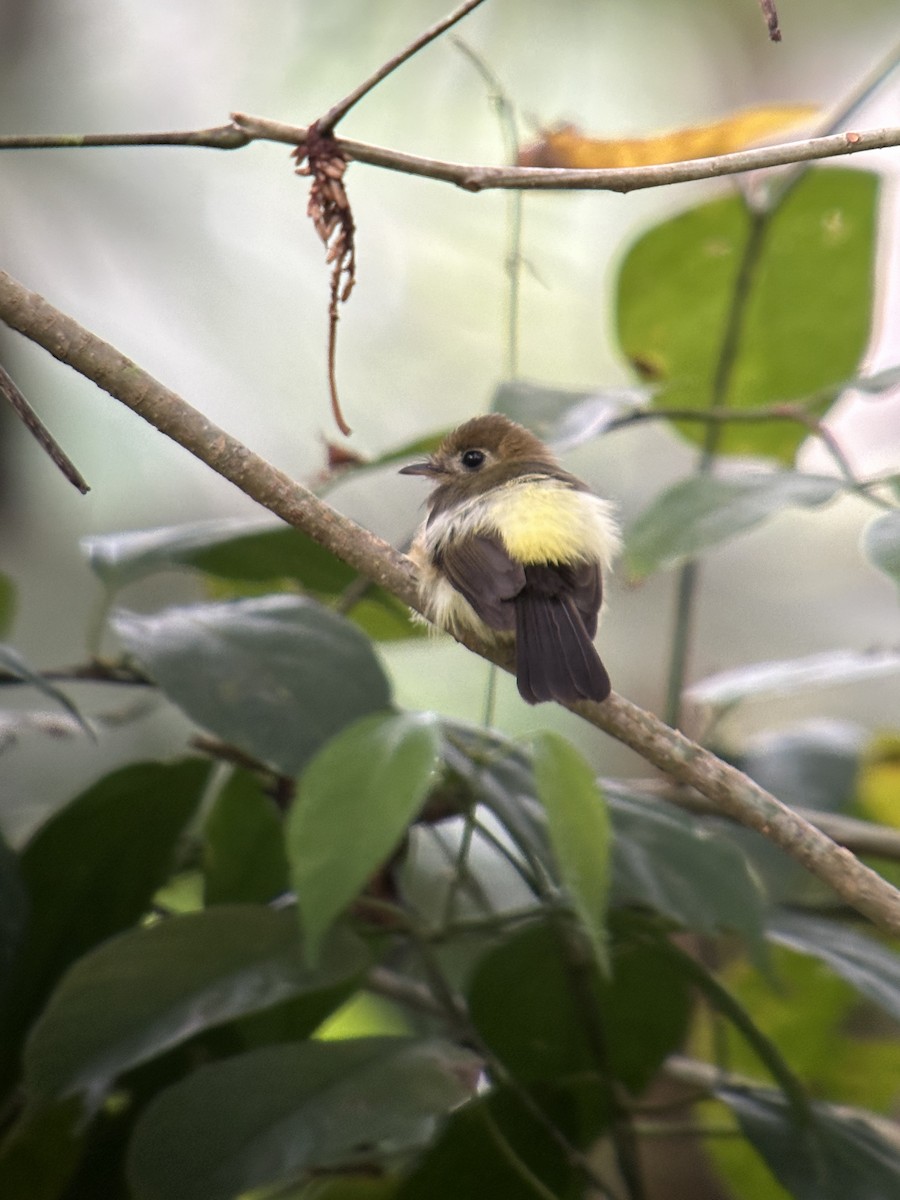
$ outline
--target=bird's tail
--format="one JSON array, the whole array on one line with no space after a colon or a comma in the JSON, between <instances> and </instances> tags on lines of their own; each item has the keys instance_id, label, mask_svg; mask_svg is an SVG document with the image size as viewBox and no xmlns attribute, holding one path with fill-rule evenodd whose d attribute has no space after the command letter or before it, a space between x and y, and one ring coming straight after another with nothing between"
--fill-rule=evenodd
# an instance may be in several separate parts
<instances>
[{"instance_id":1,"label":"bird's tail","mask_svg":"<svg viewBox=\"0 0 900 1200\"><path fill-rule=\"evenodd\" d=\"M551 700L569 704L580 699L603 701L611 692L610 678L570 596L547 596L526 589L516 599L516 672L519 694L530 704Z\"/></svg>"}]
</instances>

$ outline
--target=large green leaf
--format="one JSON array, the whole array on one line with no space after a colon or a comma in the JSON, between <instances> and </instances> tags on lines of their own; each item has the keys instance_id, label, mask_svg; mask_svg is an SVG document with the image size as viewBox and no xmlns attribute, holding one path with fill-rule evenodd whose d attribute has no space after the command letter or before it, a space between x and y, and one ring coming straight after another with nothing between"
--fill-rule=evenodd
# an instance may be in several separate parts
<instances>
[{"instance_id":1,"label":"large green leaf","mask_svg":"<svg viewBox=\"0 0 900 1200\"><path fill-rule=\"evenodd\" d=\"M222 905L208 910L176 917L121 934L80 959L64 977L30 1035L25 1052L25 1082L28 1099L34 1106L79 1093L90 1111L98 1107L116 1076L204 1030L304 993L312 994L344 984L349 993L369 961L361 942L347 931L341 931L324 945L316 969L309 966L301 944L294 912L249 905Z\"/></svg>"},{"instance_id":2,"label":"large green leaf","mask_svg":"<svg viewBox=\"0 0 900 1200\"><path fill-rule=\"evenodd\" d=\"M203 867L205 900L207 904L251 902L268 903L287 890L289 882L282 821L273 801L265 792L258 777L238 769L231 776L218 796L207 818L204 831Z\"/></svg>"},{"instance_id":3,"label":"large green leaf","mask_svg":"<svg viewBox=\"0 0 900 1200\"><path fill-rule=\"evenodd\" d=\"M610 881L610 821L603 795L589 766L571 744L557 734L545 733L534 740L533 765L536 790L547 816L551 842L561 877L600 963L607 967L606 911Z\"/></svg>"},{"instance_id":4,"label":"large green leaf","mask_svg":"<svg viewBox=\"0 0 900 1200\"><path fill-rule=\"evenodd\" d=\"M285 583L299 585L305 591L322 598L340 596L357 578L356 571L297 529L266 518L226 518L146 531L106 534L85 539L82 544L93 569L111 591L153 573L166 569L191 568L235 586L216 590L240 592L268 585L267 591L282 590ZM424 630L410 620L409 610L384 589L371 584L346 613L373 637L385 639L415 636Z\"/></svg>"},{"instance_id":5,"label":"large green leaf","mask_svg":"<svg viewBox=\"0 0 900 1200\"><path fill-rule=\"evenodd\" d=\"M891 578L900 586L900 510L894 510L876 518L864 531L862 543L864 553L872 563Z\"/></svg>"},{"instance_id":6,"label":"large green leaf","mask_svg":"<svg viewBox=\"0 0 900 1200\"><path fill-rule=\"evenodd\" d=\"M611 978L604 979L586 963L577 946L566 947L561 929L537 922L517 932L483 958L473 978L469 994L472 1017L485 1041L517 1078L527 1084L593 1078L598 1090L593 1097L594 1133L610 1117L608 1079L611 1075L635 1095L644 1089L666 1055L675 1049L684 1035L690 1006L687 977L661 941L640 922L622 919L613 945Z\"/></svg>"},{"instance_id":7,"label":"large green leaf","mask_svg":"<svg viewBox=\"0 0 900 1200\"><path fill-rule=\"evenodd\" d=\"M613 848L614 881L613 896L616 904L639 904L650 908L686 928L701 933L740 932L752 946L761 946L765 897L745 854L728 838L672 807L645 799L621 785L609 783L606 789L614 833Z\"/></svg>"},{"instance_id":8,"label":"large green leaf","mask_svg":"<svg viewBox=\"0 0 900 1200\"><path fill-rule=\"evenodd\" d=\"M474 1056L447 1043L399 1038L362 1038L339 1042L316 1042L268 1047L201 1068L157 1097L138 1123L129 1158L129 1178L137 1200L228 1200L252 1188L289 1183L311 1172L357 1165L364 1153L370 1163L381 1151L420 1145L430 1137L434 1119L472 1095L479 1066Z\"/></svg>"},{"instance_id":9,"label":"large green leaf","mask_svg":"<svg viewBox=\"0 0 900 1200\"><path fill-rule=\"evenodd\" d=\"M226 741L293 776L326 740L361 716L388 706L391 688L367 638L348 621L308 599L281 594L224 603L176 607L151 616L119 611L112 624L130 653L140 661L164 691L188 716Z\"/></svg>"},{"instance_id":10,"label":"large green leaf","mask_svg":"<svg viewBox=\"0 0 900 1200\"><path fill-rule=\"evenodd\" d=\"M783 912L771 921L768 928L768 934L775 942L817 959L900 1022L900 955L894 950L838 922L797 913Z\"/></svg>"},{"instance_id":11,"label":"large green leaf","mask_svg":"<svg viewBox=\"0 0 900 1200\"><path fill-rule=\"evenodd\" d=\"M732 1109L743 1131L778 1180L796 1200L895 1200L900 1178L900 1149L882 1136L866 1114L819 1104L812 1106L812 1120L800 1126L794 1121L782 1094L763 1088L741 1088L722 1086L715 1089L717 1096Z\"/></svg>"},{"instance_id":12,"label":"large green leaf","mask_svg":"<svg viewBox=\"0 0 900 1200\"><path fill-rule=\"evenodd\" d=\"M17 1043L65 968L91 947L135 923L147 910L154 894L169 874L177 841L201 800L211 769L207 762L189 760L171 765L136 763L104 778L55 815L35 834L22 855L22 872L32 908L26 934L12 971L10 986L0 1017L0 1062L8 1071L14 1066Z\"/></svg>"},{"instance_id":13,"label":"large green leaf","mask_svg":"<svg viewBox=\"0 0 900 1200\"><path fill-rule=\"evenodd\" d=\"M432 714L386 713L365 718L330 741L311 762L298 782L298 795L287 822L288 855L303 928L312 955L324 932L396 848L408 825L421 808L434 781L438 759L438 728Z\"/></svg>"},{"instance_id":14,"label":"large green leaf","mask_svg":"<svg viewBox=\"0 0 900 1200\"><path fill-rule=\"evenodd\" d=\"M618 336L624 353L643 372L663 384L653 403L662 409L708 407L736 288L745 291L726 403L736 409L824 394L811 411L820 413L832 402L835 384L853 376L868 342L871 318L878 178L873 174L852 170L815 169L807 172L771 217L754 218L741 198L735 195L695 207L651 229L632 246L619 273L617 304ZM720 451L770 455L789 462L808 430L783 420L759 424L733 424L722 430ZM756 220L767 222L750 269L741 271ZM682 423L683 434L701 445L707 433L702 423Z\"/></svg>"},{"instance_id":15,"label":"large green leaf","mask_svg":"<svg viewBox=\"0 0 900 1200\"><path fill-rule=\"evenodd\" d=\"M721 478L704 474L690 477L665 490L639 515L626 532L625 557L629 573L638 580L662 568L670 567L748 531L789 507L818 507L832 499L841 488L840 481L833 478L786 471L747 474L740 478Z\"/></svg>"}]
</instances>

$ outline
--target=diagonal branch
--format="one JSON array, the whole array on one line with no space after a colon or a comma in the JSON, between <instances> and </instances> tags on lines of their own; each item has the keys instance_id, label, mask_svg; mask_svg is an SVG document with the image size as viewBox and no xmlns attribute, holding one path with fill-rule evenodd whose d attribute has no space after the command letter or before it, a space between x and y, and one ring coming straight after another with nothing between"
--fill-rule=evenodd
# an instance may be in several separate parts
<instances>
[{"instance_id":1,"label":"diagonal branch","mask_svg":"<svg viewBox=\"0 0 900 1200\"><path fill-rule=\"evenodd\" d=\"M417 577L412 562L377 536L355 524L226 433L118 351L6 274L0 271L0 319L98 385L263 506L301 530L371 580L384 587L413 608L418 608ZM851 906L885 932L900 937L900 891L740 772L621 696L615 695L601 704L581 702L571 709L678 781L693 787L716 805L718 811L763 834L827 884ZM510 653L466 638L467 648L509 670Z\"/></svg>"}]
</instances>

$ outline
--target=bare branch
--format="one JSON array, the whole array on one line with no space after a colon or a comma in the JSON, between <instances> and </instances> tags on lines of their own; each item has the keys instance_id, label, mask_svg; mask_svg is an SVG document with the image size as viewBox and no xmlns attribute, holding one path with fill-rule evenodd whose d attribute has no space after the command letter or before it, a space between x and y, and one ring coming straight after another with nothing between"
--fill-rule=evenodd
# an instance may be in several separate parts
<instances>
[{"instance_id":1,"label":"bare branch","mask_svg":"<svg viewBox=\"0 0 900 1200\"><path fill-rule=\"evenodd\" d=\"M4 273L0 271L0 319L91 380L269 510L300 529L372 581L384 587L413 608L419 608L416 571L411 561L378 537L347 519L219 428L119 352ZM900 937L900 892L740 772L619 695L599 704L581 701L571 709L678 781L691 786L716 804L717 811L764 835L826 883L849 905L863 914L884 932ZM511 664L509 651L469 638L463 643L475 652L509 670Z\"/></svg>"},{"instance_id":2,"label":"bare branch","mask_svg":"<svg viewBox=\"0 0 900 1200\"><path fill-rule=\"evenodd\" d=\"M856 132L847 132L740 151L726 155L644 167L573 170L552 168L474 166L421 157L339 137L334 142L349 159L386 169L445 182L476 192L493 189L516 190L601 190L621 193L754 171L775 166L820 160L900 145L900 127ZM163 145L237 149L259 139L298 147L307 140L308 128L235 112L232 124L205 130L139 134L0 136L0 150Z\"/></svg>"},{"instance_id":3,"label":"bare branch","mask_svg":"<svg viewBox=\"0 0 900 1200\"><path fill-rule=\"evenodd\" d=\"M467 0L463 4L424 32L402 51L383 64L376 72L330 109L317 123L322 133L330 133L349 111L352 107L390 74L428 44L465 17L471 11L480 5L485 0Z\"/></svg>"},{"instance_id":4,"label":"bare branch","mask_svg":"<svg viewBox=\"0 0 900 1200\"><path fill-rule=\"evenodd\" d=\"M78 470L46 427L8 373L0 365L0 394L8 401L27 429L62 473L83 495L91 489Z\"/></svg>"}]
</instances>

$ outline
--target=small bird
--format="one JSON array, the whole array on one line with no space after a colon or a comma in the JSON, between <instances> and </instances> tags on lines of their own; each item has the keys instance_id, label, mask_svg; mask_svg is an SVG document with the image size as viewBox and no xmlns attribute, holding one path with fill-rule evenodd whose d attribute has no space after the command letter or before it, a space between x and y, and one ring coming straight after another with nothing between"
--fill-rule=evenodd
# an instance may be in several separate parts
<instances>
[{"instance_id":1,"label":"small bird","mask_svg":"<svg viewBox=\"0 0 900 1200\"><path fill-rule=\"evenodd\" d=\"M473 631L487 639L515 637L517 689L527 702L605 700L611 691L609 676L593 644L603 595L602 571L608 568L620 544L611 504L593 494L585 483L563 470L548 447L529 431L499 413L473 418L452 431L428 459L402 468L400 474L425 476L436 483L427 501L428 515L415 537L410 552L420 571L420 593L426 613L435 625L451 632Z\"/></svg>"}]
</instances>

